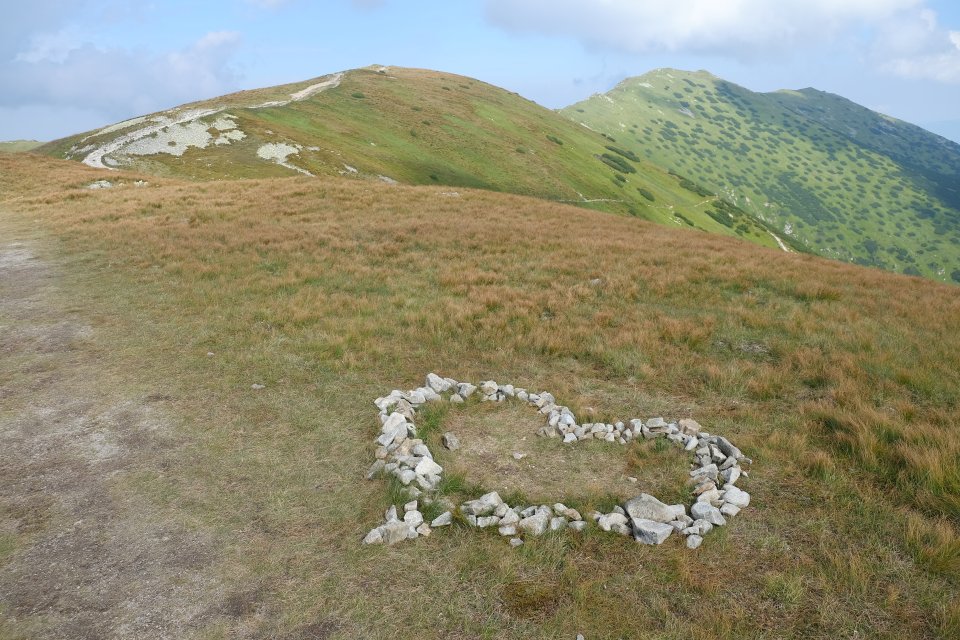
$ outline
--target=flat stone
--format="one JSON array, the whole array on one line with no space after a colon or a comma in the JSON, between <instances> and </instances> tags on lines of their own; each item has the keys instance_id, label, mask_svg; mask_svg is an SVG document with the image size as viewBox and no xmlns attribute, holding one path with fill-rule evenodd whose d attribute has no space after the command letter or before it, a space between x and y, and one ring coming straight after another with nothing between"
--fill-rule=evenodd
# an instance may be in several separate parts
<instances>
[{"instance_id":1,"label":"flat stone","mask_svg":"<svg viewBox=\"0 0 960 640\"><path fill-rule=\"evenodd\" d=\"M418 504L417 500L412 500L404 505L404 512L412 511L416 511L418 508Z\"/></svg>"},{"instance_id":2,"label":"flat stone","mask_svg":"<svg viewBox=\"0 0 960 640\"><path fill-rule=\"evenodd\" d=\"M674 527L668 524L646 519L638 518L632 520L634 538L640 543L652 545L659 545L669 537L674 531Z\"/></svg>"},{"instance_id":3,"label":"flat stone","mask_svg":"<svg viewBox=\"0 0 960 640\"><path fill-rule=\"evenodd\" d=\"M671 507L663 503L653 496L643 493L638 496L626 502L623 506L624 510L628 516L633 519L644 519L664 523L676 519L677 515Z\"/></svg>"},{"instance_id":4,"label":"flat stone","mask_svg":"<svg viewBox=\"0 0 960 640\"><path fill-rule=\"evenodd\" d=\"M717 480L719 471L716 464L711 463L705 466L700 467L691 471L689 475L693 478L709 478L712 480Z\"/></svg>"},{"instance_id":5,"label":"flat stone","mask_svg":"<svg viewBox=\"0 0 960 640\"><path fill-rule=\"evenodd\" d=\"M517 526L510 524L512 525L503 525L499 527L498 531L500 535L505 536L515 536L517 533Z\"/></svg>"},{"instance_id":6,"label":"flat stone","mask_svg":"<svg viewBox=\"0 0 960 640\"><path fill-rule=\"evenodd\" d=\"M498 526L500 522L500 518L496 516L478 516L476 526L479 528L484 528L494 526Z\"/></svg>"},{"instance_id":7,"label":"flat stone","mask_svg":"<svg viewBox=\"0 0 960 640\"><path fill-rule=\"evenodd\" d=\"M458 394L465 399L470 397L477 390L477 386L466 382L462 382L457 385L458 390Z\"/></svg>"},{"instance_id":8,"label":"flat stone","mask_svg":"<svg viewBox=\"0 0 960 640\"><path fill-rule=\"evenodd\" d=\"M416 528L417 534L423 537L429 537L432 532L431 527L425 523L423 523Z\"/></svg>"},{"instance_id":9,"label":"flat stone","mask_svg":"<svg viewBox=\"0 0 960 640\"><path fill-rule=\"evenodd\" d=\"M446 511L435 518L430 524L431 527L434 528L451 525L453 516L450 511Z\"/></svg>"},{"instance_id":10,"label":"flat stone","mask_svg":"<svg viewBox=\"0 0 960 640\"><path fill-rule=\"evenodd\" d=\"M547 529L551 518L546 514L542 512L538 512L531 516L523 519L517 524L518 528L529 534L536 536L542 535Z\"/></svg>"},{"instance_id":11,"label":"flat stone","mask_svg":"<svg viewBox=\"0 0 960 640\"><path fill-rule=\"evenodd\" d=\"M501 518L501 525L510 525L515 524L519 522L521 518L516 512L511 509L507 509L504 514Z\"/></svg>"},{"instance_id":12,"label":"flat stone","mask_svg":"<svg viewBox=\"0 0 960 640\"><path fill-rule=\"evenodd\" d=\"M426 444L418 443L411 448L411 453L416 456L428 458L432 460L433 456Z\"/></svg>"},{"instance_id":13,"label":"flat stone","mask_svg":"<svg viewBox=\"0 0 960 640\"><path fill-rule=\"evenodd\" d=\"M724 483L733 484L741 477L741 470L739 466L732 466L728 468L720 471L720 477Z\"/></svg>"},{"instance_id":14,"label":"flat stone","mask_svg":"<svg viewBox=\"0 0 960 640\"><path fill-rule=\"evenodd\" d=\"M729 442L726 438L719 436L714 436L712 439L721 452L727 456L733 457L738 460L744 459L745 457L740 450Z\"/></svg>"},{"instance_id":15,"label":"flat stone","mask_svg":"<svg viewBox=\"0 0 960 640\"><path fill-rule=\"evenodd\" d=\"M687 548L692 549L696 549L703 543L703 539L700 535L692 534L687 537L685 543Z\"/></svg>"},{"instance_id":16,"label":"flat stone","mask_svg":"<svg viewBox=\"0 0 960 640\"><path fill-rule=\"evenodd\" d=\"M512 538L509 542L509 544L513 547L518 547L523 545L523 540L519 538Z\"/></svg>"},{"instance_id":17,"label":"flat stone","mask_svg":"<svg viewBox=\"0 0 960 640\"><path fill-rule=\"evenodd\" d=\"M563 439L563 443L565 444L569 444L577 441L577 436L573 433L568 433L564 435Z\"/></svg>"},{"instance_id":18,"label":"flat stone","mask_svg":"<svg viewBox=\"0 0 960 640\"><path fill-rule=\"evenodd\" d=\"M737 515L740 511L740 507L726 501L720 508L720 513L726 517L733 517Z\"/></svg>"},{"instance_id":19,"label":"flat stone","mask_svg":"<svg viewBox=\"0 0 960 640\"><path fill-rule=\"evenodd\" d=\"M727 524L725 518L717 508L708 503L696 502L691 508L691 515L697 519L703 519L713 525L720 526Z\"/></svg>"},{"instance_id":20,"label":"flat stone","mask_svg":"<svg viewBox=\"0 0 960 640\"><path fill-rule=\"evenodd\" d=\"M499 505L503 504L503 500L496 491L484 495L477 499L465 502L460 507L461 512L466 515L483 516L487 516L493 513Z\"/></svg>"}]
</instances>

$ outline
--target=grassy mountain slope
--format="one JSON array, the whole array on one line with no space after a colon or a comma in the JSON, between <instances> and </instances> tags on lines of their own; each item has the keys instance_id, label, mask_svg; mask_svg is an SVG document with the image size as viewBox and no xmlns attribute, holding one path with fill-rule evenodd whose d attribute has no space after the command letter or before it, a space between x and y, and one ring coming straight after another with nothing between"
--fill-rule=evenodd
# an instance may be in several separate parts
<instances>
[{"instance_id":1,"label":"grassy mountain slope","mask_svg":"<svg viewBox=\"0 0 960 640\"><path fill-rule=\"evenodd\" d=\"M90 381L117 380L124 415L149 402L151 428L120 444L143 452L141 463L108 473L110 510L97 513L90 526L123 518L134 504L173 531L185 529L209 543L203 557L184 556L181 573L204 563L204 582L172 582L193 604L143 618L153 631L175 616L186 637L375 638L613 638L960 638L960 378L960 290L943 284L552 203L482 190L395 186L335 178L185 182L116 172L114 189L83 189L103 172L46 157L0 156L0 249L13 242L61 265L48 287L65 297L65 319L88 327L61 347L92 350ZM689 416L732 439L755 461L744 487L754 496L750 507L691 553L675 536L653 549L592 528L584 535L550 534L512 550L498 534L457 525L391 548L360 546L360 539L400 497L382 482L364 480L378 426L372 399L393 388L416 387L428 370L469 380L491 378L553 391L579 414L593 406L599 418ZM75 568L91 566L89 549L63 547L80 523L61 514L47 492L13 476L0 494L0 586L14 566L32 576L57 552L54 582L48 590L21 580L0 606L0 637L75 637L70 622L85 611L105 626L142 605L139 587L107 599L120 561L107 557L110 580L78 585ZM458 499L501 487L499 478L546 476L567 491L549 496L585 511L612 506L610 496L584 490L580 455L598 456L611 475L640 477L629 489L683 497L686 461L647 442L611 449L600 442L562 452L572 467L544 467L549 444L500 407L474 402L430 409L423 430L429 439L466 420L507 421L500 448L488 450L476 477L465 472L445 489ZM17 424L18 411L40 417L7 437L28 439L50 419L34 406L39 386L61 384L51 345L38 345L33 360L20 354L19 341L36 342L44 327L1 333L0 424ZM442 465L454 464L458 454L433 446ZM109 435L109 414L88 428ZM21 318L0 315L0 324L16 327ZM157 535L146 547L172 544ZM146 554L132 568L146 571Z\"/></svg>"},{"instance_id":2,"label":"grassy mountain slope","mask_svg":"<svg viewBox=\"0 0 960 640\"><path fill-rule=\"evenodd\" d=\"M0 153L14 153L30 151L43 145L45 143L33 140L15 140L13 141L8 141L0 142Z\"/></svg>"},{"instance_id":3,"label":"grassy mountain slope","mask_svg":"<svg viewBox=\"0 0 960 640\"><path fill-rule=\"evenodd\" d=\"M667 224L690 226L716 233L738 235L765 246L777 246L769 231L740 210L698 193L696 186L641 158L610 149L610 140L515 94L469 78L425 70L373 67L327 77L330 86L303 99L291 101L291 95L317 84L321 79L280 87L230 95L50 143L42 152L89 162L106 146L112 150L101 158L106 165L134 168L159 174L205 179L294 175L298 170L312 174L399 181L406 184L435 184L510 192L633 215ZM284 166L271 159L271 145L288 145ZM149 136L118 144L146 126L155 129ZM721 209L736 222L731 225L716 214ZM265 107L257 105L279 101L284 104Z\"/></svg>"},{"instance_id":4,"label":"grassy mountain slope","mask_svg":"<svg viewBox=\"0 0 960 640\"><path fill-rule=\"evenodd\" d=\"M923 130L869 110L837 96L811 90L758 94L708 74L662 69L623 82L609 92L564 109L565 115L616 138L618 145L681 174L718 193L811 250L825 256L948 281L960 281L960 146Z\"/></svg>"}]
</instances>

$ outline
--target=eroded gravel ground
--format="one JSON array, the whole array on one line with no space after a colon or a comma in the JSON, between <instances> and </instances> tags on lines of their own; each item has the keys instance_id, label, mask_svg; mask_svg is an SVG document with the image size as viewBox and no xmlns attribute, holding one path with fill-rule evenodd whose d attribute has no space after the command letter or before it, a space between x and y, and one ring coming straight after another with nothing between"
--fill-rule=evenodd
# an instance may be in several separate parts
<instances>
[{"instance_id":1,"label":"eroded gravel ground","mask_svg":"<svg viewBox=\"0 0 960 640\"><path fill-rule=\"evenodd\" d=\"M137 472L164 473L164 461L178 446L162 394L132 394L114 384L115 377L103 366L101 354L109 348L109 337L86 322L83 312L70 309L70 293L62 290L61 267L38 256L42 249L30 238L20 242L0 218L0 638L183 638L220 620L227 597L214 577L219 545L209 533L174 524L129 490L125 481Z\"/></svg>"}]
</instances>

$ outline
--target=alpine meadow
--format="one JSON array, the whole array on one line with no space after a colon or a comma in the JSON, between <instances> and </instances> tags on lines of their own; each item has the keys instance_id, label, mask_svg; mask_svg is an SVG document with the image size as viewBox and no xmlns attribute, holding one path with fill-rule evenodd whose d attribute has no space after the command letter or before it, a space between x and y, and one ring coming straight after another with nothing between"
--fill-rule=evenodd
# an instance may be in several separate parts
<instances>
[{"instance_id":1,"label":"alpine meadow","mask_svg":"<svg viewBox=\"0 0 960 640\"><path fill-rule=\"evenodd\" d=\"M373 64L300 82L217 96L42 143L24 140L0 144L0 640L134 638L325 640L354 638L493 639L960 638L960 145L836 95L811 89L757 93L706 72L657 69L557 111L467 75ZM247 11L283 11L282 3L248 3Z\"/></svg>"}]
</instances>

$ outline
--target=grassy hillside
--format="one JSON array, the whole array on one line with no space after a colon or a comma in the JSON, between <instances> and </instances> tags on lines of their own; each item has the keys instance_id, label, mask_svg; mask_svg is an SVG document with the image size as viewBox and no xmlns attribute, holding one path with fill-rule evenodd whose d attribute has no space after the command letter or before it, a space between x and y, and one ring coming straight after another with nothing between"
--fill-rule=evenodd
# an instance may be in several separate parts
<instances>
[{"instance_id":1,"label":"grassy hillside","mask_svg":"<svg viewBox=\"0 0 960 640\"><path fill-rule=\"evenodd\" d=\"M290 176L302 171L317 175L489 189L577 204L584 207L629 214L658 222L742 237L765 246L778 246L766 228L741 211L718 201L692 184L635 155L615 149L608 139L513 93L470 78L424 70L374 67L332 76L331 86L306 98L291 101L291 95L320 82L321 78L298 84L227 96L50 143L41 150L49 154L91 162L93 152L113 144L102 160L108 166L129 167L157 174L202 179ZM123 143L124 137L150 126L158 130L144 138ZM285 165L269 158L276 145L287 145ZM280 100L288 103L270 107L255 106ZM156 123L172 123L161 129Z\"/></svg>"},{"instance_id":2,"label":"grassy hillside","mask_svg":"<svg viewBox=\"0 0 960 640\"><path fill-rule=\"evenodd\" d=\"M45 143L33 140L16 140L14 141L8 141L0 142L0 153L14 153L30 151L43 145Z\"/></svg>"},{"instance_id":3,"label":"grassy hillside","mask_svg":"<svg viewBox=\"0 0 960 640\"><path fill-rule=\"evenodd\" d=\"M111 502L147 510L167 527L210 541L204 583L178 582L197 604L179 619L191 638L571 638L580 632L588 638L954 638L960 636L960 360L960 294L955 287L810 256L759 248L727 238L490 191L389 185L335 178L190 182L114 173L114 189L83 189L103 172L50 158L0 157L0 216L5 240L31 243L40 257L59 263L68 317L90 326L83 339L95 355L82 376L166 414L167 430L132 441L148 460L109 475ZM601 416L689 416L732 439L755 462L744 487L754 496L751 506L692 553L674 537L658 548L639 546L613 534L548 535L512 550L497 534L456 527L395 547L363 547L358 543L395 497L384 483L364 481L378 427L372 399L394 388L416 387L428 370L463 379L495 378L550 390L579 413L592 406ZM490 451L449 490L456 498L495 486L498 475L551 474L570 502L585 510L610 503L562 466L545 468L522 418L496 407L473 403L430 412L433 427L506 421L517 429L499 429L503 452L528 451L522 464ZM14 477L0 496L0 582L29 553L39 554L35 572L50 562L44 554L79 525L49 504L28 526ZM0 638L64 637L58 621L80 615L76 589L61 591L87 555L59 556L57 584L31 602L13 596L0 605ZM30 361L0 350L0 425L34 406L37 386L60 380L45 350ZM639 476L636 490L661 490L657 474L678 461L644 442L612 450L599 444L589 451L612 477ZM147 581L117 599L91 599L97 618L108 625Z\"/></svg>"},{"instance_id":4,"label":"grassy hillside","mask_svg":"<svg viewBox=\"0 0 960 640\"><path fill-rule=\"evenodd\" d=\"M960 283L960 145L908 124L871 111L842 98L813 90L755 93L704 72L693 73L664 69L622 82L607 94L597 95L562 111L569 117L614 137L620 147L686 176L729 200L814 252L838 259Z\"/></svg>"}]
</instances>

